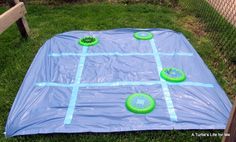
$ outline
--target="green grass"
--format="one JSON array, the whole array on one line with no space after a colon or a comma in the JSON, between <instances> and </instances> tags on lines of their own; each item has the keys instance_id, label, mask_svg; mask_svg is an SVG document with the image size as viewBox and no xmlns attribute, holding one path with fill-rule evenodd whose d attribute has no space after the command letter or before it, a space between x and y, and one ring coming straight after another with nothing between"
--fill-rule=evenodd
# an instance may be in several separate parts
<instances>
[{"instance_id":1,"label":"green grass","mask_svg":"<svg viewBox=\"0 0 236 142\"><path fill-rule=\"evenodd\" d=\"M182 8L185 9L185 12L190 14L198 18L201 22L202 23L204 23L204 30L206 31L209 38L207 39L211 39L211 47L213 47L214 51L213 53L218 55L218 58L213 58L209 61L213 63L213 67L210 66L210 68L214 73L217 77L218 81L224 86L224 88L232 100L235 95L236 89L236 33L236 27L231 24L223 17L212 7L210 5L208 2L204 0L199 0L196 4L196 0L182 0L181 3Z\"/></svg>"},{"instance_id":2,"label":"green grass","mask_svg":"<svg viewBox=\"0 0 236 142\"><path fill-rule=\"evenodd\" d=\"M27 18L31 31L31 37L27 40L21 39L15 25L10 28L1 35L0 36L0 110L1 114L0 121L0 133L4 132L4 129L7 118L9 112L17 92L31 63L38 50L46 40L59 33L74 30L101 30L117 28L167 28L182 32L190 41L215 75L217 79L224 89L228 92L233 89L232 86L227 86L227 79L221 71L217 68L215 68L214 63L219 57L215 54L211 54L214 52L211 40L210 40L205 36L198 35L200 34L194 30L202 27L191 27L187 28L186 22L191 23L198 21L195 17L189 16L189 14L179 9L174 9L163 6L143 4L127 5L119 4L94 3L90 4L85 4L81 5L77 4L69 5L65 5L54 7L49 7L42 5L28 5L27 7L28 13ZM103 134L59 134L45 135L25 136L7 139L1 134L0 141L40 141L45 142L50 141L99 141L103 142L110 141L124 142L137 141L163 141L164 138L167 141L220 141L221 137L193 137L191 133L223 133L222 130L208 130L202 131L197 130L193 131L155 131ZM219 61L221 68L225 68L224 64ZM4 12L5 8L0 8L0 12Z\"/></svg>"}]
</instances>

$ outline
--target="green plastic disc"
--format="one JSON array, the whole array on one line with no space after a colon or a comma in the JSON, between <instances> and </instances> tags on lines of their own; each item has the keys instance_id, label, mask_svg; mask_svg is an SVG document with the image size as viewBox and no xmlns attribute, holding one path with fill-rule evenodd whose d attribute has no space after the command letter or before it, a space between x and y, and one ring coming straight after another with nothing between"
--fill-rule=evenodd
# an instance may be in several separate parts
<instances>
[{"instance_id":1,"label":"green plastic disc","mask_svg":"<svg viewBox=\"0 0 236 142\"><path fill-rule=\"evenodd\" d=\"M141 31L143 32L138 32L134 33L134 37L139 40L149 40L153 38L153 34L149 32L147 32Z\"/></svg>"},{"instance_id":2,"label":"green plastic disc","mask_svg":"<svg viewBox=\"0 0 236 142\"><path fill-rule=\"evenodd\" d=\"M126 108L130 111L134 113L141 114L146 114L152 112L156 105L155 101L152 96L149 95L144 93L135 93L131 95L126 99Z\"/></svg>"},{"instance_id":3,"label":"green plastic disc","mask_svg":"<svg viewBox=\"0 0 236 142\"><path fill-rule=\"evenodd\" d=\"M79 44L83 46L92 46L97 44L98 43L98 39L94 37L90 36L85 36L87 37L84 37L79 40Z\"/></svg>"},{"instance_id":4,"label":"green plastic disc","mask_svg":"<svg viewBox=\"0 0 236 142\"><path fill-rule=\"evenodd\" d=\"M181 82L185 80L186 79L186 75L185 74L182 70L175 68L165 68L161 71L160 76L167 81L174 82Z\"/></svg>"}]
</instances>

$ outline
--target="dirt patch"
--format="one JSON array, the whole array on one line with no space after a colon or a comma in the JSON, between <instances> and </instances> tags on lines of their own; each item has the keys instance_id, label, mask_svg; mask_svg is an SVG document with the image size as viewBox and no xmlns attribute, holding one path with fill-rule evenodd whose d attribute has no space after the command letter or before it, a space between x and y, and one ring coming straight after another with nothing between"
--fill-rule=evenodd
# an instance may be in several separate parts
<instances>
[{"instance_id":1,"label":"dirt patch","mask_svg":"<svg viewBox=\"0 0 236 142\"><path fill-rule=\"evenodd\" d=\"M192 16L187 16L182 18L181 18L179 22L181 26L182 26L186 29L200 37L203 36L205 36L207 33L203 30L205 29L203 24L196 18Z\"/></svg>"}]
</instances>

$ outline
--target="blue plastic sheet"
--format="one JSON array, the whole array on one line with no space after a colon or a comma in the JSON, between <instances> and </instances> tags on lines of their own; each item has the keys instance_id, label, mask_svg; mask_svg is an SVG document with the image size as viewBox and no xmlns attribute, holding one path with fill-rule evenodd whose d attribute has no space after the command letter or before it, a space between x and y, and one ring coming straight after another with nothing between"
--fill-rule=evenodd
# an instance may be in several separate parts
<instances>
[{"instance_id":1,"label":"blue plastic sheet","mask_svg":"<svg viewBox=\"0 0 236 142\"><path fill-rule=\"evenodd\" d=\"M104 31L73 31L60 34L50 39L41 47L28 71L16 97L8 118L6 126L6 136L9 137L20 135L54 133L106 132L136 131L139 130L161 130L184 129L224 129L231 109L231 104L225 93L219 85L213 75L185 37L180 33L175 32L171 30L159 29L115 29ZM146 93L151 95L156 101L156 107L151 113L145 114L136 114L127 110L125 106L125 101L127 97L134 93ZM162 68L172 67L180 69L185 72L187 79L183 82L177 83L173 83L166 81L159 76ZM78 44L78 40L85 36L93 36L99 38L99 44L89 47L84 47ZM133 37L133 33L138 31L149 31L155 36L150 40L138 40Z\"/></svg>"}]
</instances>

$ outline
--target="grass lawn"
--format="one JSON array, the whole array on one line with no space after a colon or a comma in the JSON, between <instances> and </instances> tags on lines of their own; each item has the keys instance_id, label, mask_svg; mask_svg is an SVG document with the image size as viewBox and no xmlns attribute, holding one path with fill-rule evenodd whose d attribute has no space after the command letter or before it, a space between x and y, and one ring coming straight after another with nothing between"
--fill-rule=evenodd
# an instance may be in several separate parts
<instances>
[{"instance_id":1,"label":"grass lawn","mask_svg":"<svg viewBox=\"0 0 236 142\"><path fill-rule=\"evenodd\" d=\"M212 43L207 37L204 31L204 26L194 17L185 12L179 8L175 9L164 6L142 4L128 5L120 4L92 3L90 4L77 4L52 7L41 5L28 5L27 7L28 13L27 18L31 31L31 36L27 41L20 38L16 25L13 26L0 35L0 110L1 114L0 121L0 132L3 133L8 114L18 90L31 63L38 50L46 40L59 33L74 30L101 30L117 28L166 28L175 30L181 32L186 36L215 75L219 82L229 95L232 93L233 87L227 81L231 79L224 76L226 72L224 64L220 62L217 66L213 63L218 60L217 54L214 54ZM100 142L113 141L127 142L134 141L143 141L147 142L152 141L163 141L163 139L167 139L166 141L220 141L221 137L193 137L191 133L223 133L223 130L213 130L203 131L196 130L192 131L152 131L138 132L122 133L100 134L64 134L42 135L27 136L5 139L3 134L0 137L0 142L5 141L40 141L45 142L50 141L102 141ZM0 13L6 10L4 8L0 8Z\"/></svg>"}]
</instances>

